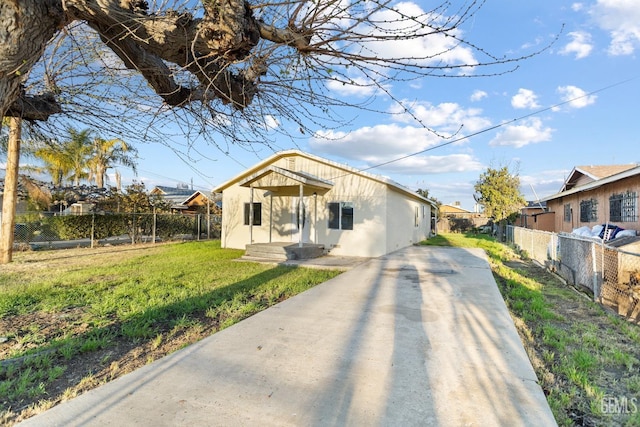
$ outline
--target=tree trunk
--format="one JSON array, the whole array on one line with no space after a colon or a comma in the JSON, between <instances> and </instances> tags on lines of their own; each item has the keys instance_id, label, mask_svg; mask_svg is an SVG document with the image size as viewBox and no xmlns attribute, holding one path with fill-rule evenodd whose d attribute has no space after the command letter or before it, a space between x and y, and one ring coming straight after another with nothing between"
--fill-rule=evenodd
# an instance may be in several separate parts
<instances>
[{"instance_id":1,"label":"tree trunk","mask_svg":"<svg viewBox=\"0 0 640 427\"><path fill-rule=\"evenodd\" d=\"M104 180L106 173L106 169L100 164L96 166L95 175L96 173L95 179L96 177L96 184L98 188L104 188Z\"/></svg>"},{"instance_id":2,"label":"tree trunk","mask_svg":"<svg viewBox=\"0 0 640 427\"><path fill-rule=\"evenodd\" d=\"M36 62L40 59L49 40L68 22L63 11L61 0L0 0L0 117L5 116L5 114L20 95L21 84Z\"/></svg>"},{"instance_id":3,"label":"tree trunk","mask_svg":"<svg viewBox=\"0 0 640 427\"><path fill-rule=\"evenodd\" d=\"M1 230L0 237L0 264L6 264L12 261L15 221L15 217L17 201L17 192L21 130L21 119L12 117L10 121L9 137L7 155L7 162L4 187L2 210Z\"/></svg>"}]
</instances>

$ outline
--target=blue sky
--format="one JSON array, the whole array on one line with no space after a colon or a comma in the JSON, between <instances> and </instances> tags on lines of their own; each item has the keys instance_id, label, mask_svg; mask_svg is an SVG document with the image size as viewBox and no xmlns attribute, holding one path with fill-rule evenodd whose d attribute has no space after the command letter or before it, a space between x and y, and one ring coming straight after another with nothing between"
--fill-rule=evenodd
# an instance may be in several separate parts
<instances>
[{"instance_id":1,"label":"blue sky","mask_svg":"<svg viewBox=\"0 0 640 427\"><path fill-rule=\"evenodd\" d=\"M640 91L640 0L599 0L579 2L556 0L523 1L491 0L462 29L464 38L497 56L517 57L542 48L557 38L547 51L518 63L518 70L500 76L463 78L430 78L389 85L388 89L395 98L403 100L423 123L443 135L456 135L449 139L440 139L403 114L377 114L353 110L337 111L350 125L335 129L315 129L316 135L304 135L293 141L281 135L273 135L268 146L255 146L251 151L231 145L226 153L195 139L190 161L182 159L164 145L152 143L137 146L140 156L137 176L124 169L120 170L125 183L134 179L144 182L148 188L158 185L193 184L195 189L207 191L281 149L296 148L359 168L366 168L424 150L429 151L368 171L389 177L410 189L425 188L443 203L460 202L465 209L474 209L473 186L485 168L508 165L520 175L523 193L528 200L536 200L532 187L540 198L556 193L573 167L579 165L624 164L640 162L638 106ZM332 89L336 96L362 101L375 94L368 90L339 86ZM397 112L397 106L384 94L378 94L374 107L382 111ZM478 54L461 48L450 51L450 60L467 60ZM423 2L398 3L399 8L418 9ZM405 50L426 48L419 45L390 46ZM174 143L185 144L179 137L173 136Z\"/></svg>"}]
</instances>

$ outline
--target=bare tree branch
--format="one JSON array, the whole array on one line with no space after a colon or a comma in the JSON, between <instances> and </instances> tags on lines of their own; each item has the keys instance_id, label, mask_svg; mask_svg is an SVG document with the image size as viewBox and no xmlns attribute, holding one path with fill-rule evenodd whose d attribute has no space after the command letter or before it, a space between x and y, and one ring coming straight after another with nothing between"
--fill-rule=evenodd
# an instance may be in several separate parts
<instances>
[{"instance_id":1,"label":"bare tree branch","mask_svg":"<svg viewBox=\"0 0 640 427\"><path fill-rule=\"evenodd\" d=\"M397 103L404 102L394 94L394 83L430 77L454 77L493 76L516 70L520 61L544 51L546 47L520 56L508 57L488 52L465 37L463 26L481 10L484 1L471 0L443 1L426 10L420 3L379 0L266 1L244 0L48 0L46 0L8 0L0 3L0 113L4 114L16 100L22 83L29 93L53 93L63 112L82 125L108 129L114 138L133 131L142 140L159 140L176 147L182 144L168 137L167 128L174 129L177 141L203 139L225 151L226 144L264 144L270 133L285 133L291 138L347 123L333 111L337 107L374 109L370 101L380 93ZM341 97L334 87L347 86L368 93L370 98ZM49 126L64 128L63 121L49 119ZM16 22L16 11L30 20ZM428 130L430 124L418 122ZM188 153L189 141L183 147Z\"/></svg>"}]
</instances>

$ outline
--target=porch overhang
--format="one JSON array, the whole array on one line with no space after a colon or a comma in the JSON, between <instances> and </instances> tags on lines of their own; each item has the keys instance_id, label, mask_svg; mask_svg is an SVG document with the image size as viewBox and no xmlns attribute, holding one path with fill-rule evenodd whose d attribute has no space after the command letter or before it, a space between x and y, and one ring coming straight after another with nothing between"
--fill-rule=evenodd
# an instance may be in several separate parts
<instances>
[{"instance_id":1,"label":"porch overhang","mask_svg":"<svg viewBox=\"0 0 640 427\"><path fill-rule=\"evenodd\" d=\"M239 183L240 186L269 191L273 196L300 196L301 192L303 196L319 195L323 195L329 191L335 185L331 182L302 172L293 171L275 166L270 166L267 168L263 169L248 177Z\"/></svg>"}]
</instances>

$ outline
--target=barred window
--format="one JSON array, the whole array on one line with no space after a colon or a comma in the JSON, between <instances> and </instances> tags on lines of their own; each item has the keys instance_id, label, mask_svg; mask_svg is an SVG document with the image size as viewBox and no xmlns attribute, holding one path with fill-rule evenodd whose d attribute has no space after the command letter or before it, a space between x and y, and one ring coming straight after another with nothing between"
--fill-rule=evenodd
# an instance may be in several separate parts
<instances>
[{"instance_id":1,"label":"barred window","mask_svg":"<svg viewBox=\"0 0 640 427\"><path fill-rule=\"evenodd\" d=\"M571 209L571 205L569 204L565 204L564 207L564 221L567 222L571 222L572 218L571 217L572 210Z\"/></svg>"},{"instance_id":2,"label":"barred window","mask_svg":"<svg viewBox=\"0 0 640 427\"><path fill-rule=\"evenodd\" d=\"M590 199L588 200L582 200L580 203L580 222L597 222L597 207L598 203L596 199Z\"/></svg>"},{"instance_id":3,"label":"barred window","mask_svg":"<svg viewBox=\"0 0 640 427\"><path fill-rule=\"evenodd\" d=\"M610 221L615 222L633 222L637 221L637 193L635 192L627 191L626 193L618 194L614 194L610 196L609 201Z\"/></svg>"}]
</instances>

